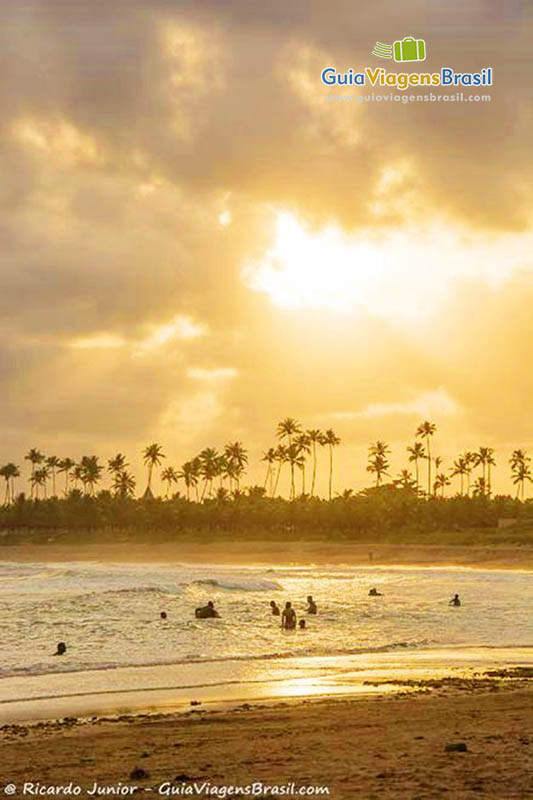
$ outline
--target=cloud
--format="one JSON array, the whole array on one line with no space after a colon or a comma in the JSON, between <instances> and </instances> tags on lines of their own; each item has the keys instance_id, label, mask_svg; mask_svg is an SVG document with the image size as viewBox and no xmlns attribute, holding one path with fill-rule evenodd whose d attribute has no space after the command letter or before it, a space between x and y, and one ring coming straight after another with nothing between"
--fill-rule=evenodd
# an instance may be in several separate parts
<instances>
[{"instance_id":1,"label":"cloud","mask_svg":"<svg viewBox=\"0 0 533 800\"><path fill-rule=\"evenodd\" d=\"M160 436L170 442L171 457L183 460L204 444L242 437L256 455L271 441L276 420L291 413L310 425L336 420L347 456L339 455L339 476L350 481L370 439L382 435L401 446L411 435L414 416L435 415L449 455L464 442L531 443L529 374L531 285L531 119L527 79L531 19L517 12L502 19L481 4L461 8L414 0L397 8L380 1L354 9L353 2L203 2L159 0L84 4L37 0L21 4L10 0L0 9L2 222L0 228L1 435L12 459L32 445L76 450L124 446L137 453L145 441ZM428 69L448 63L469 71L492 63L495 79L490 105L329 103L318 75L325 61L341 70L368 64L375 39L390 41L413 31L428 41ZM250 266L285 292L288 283L305 293L309 288L300 245L286 274L276 257L276 224L279 214L292 216L308 236L306 257L316 254L323 231L335 231L336 258L327 247L314 277L315 304L272 304L273 292L251 291ZM348 241L366 247L387 279L363 285L363 302L353 303L354 283L339 254ZM332 298L350 306L348 314L337 314L323 299Z\"/></svg>"}]
</instances>

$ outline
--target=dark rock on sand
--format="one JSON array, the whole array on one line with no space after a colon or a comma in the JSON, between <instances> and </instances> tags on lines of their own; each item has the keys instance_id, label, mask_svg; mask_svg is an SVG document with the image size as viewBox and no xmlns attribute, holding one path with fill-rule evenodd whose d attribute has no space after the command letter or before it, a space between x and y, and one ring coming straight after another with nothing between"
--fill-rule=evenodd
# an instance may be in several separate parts
<instances>
[{"instance_id":1,"label":"dark rock on sand","mask_svg":"<svg viewBox=\"0 0 533 800\"><path fill-rule=\"evenodd\" d=\"M449 743L445 745L445 752L467 752L468 749L466 743L462 742L456 743Z\"/></svg>"}]
</instances>

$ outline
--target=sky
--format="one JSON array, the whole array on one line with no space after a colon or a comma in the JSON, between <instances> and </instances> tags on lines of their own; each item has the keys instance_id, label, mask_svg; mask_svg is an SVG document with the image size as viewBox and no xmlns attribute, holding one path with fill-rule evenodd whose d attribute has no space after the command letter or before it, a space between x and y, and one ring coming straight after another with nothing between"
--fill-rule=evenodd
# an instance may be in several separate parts
<instances>
[{"instance_id":1,"label":"sky","mask_svg":"<svg viewBox=\"0 0 533 800\"><path fill-rule=\"evenodd\" d=\"M204 448L240 439L250 452L250 482L263 482L262 453L274 443L277 421L291 415L308 428L333 428L343 441L336 451L335 489L364 488L367 447L378 438L390 443L392 474L406 465L405 449L422 419L435 422L434 450L448 467L461 451L487 445L496 448L495 490L509 491L507 459L515 447L533 448L533 396L532 63L533 3L529 0L414 0L357 4L343 0L196 1L4 0L0 9L0 198L0 460L20 463L30 446L61 457L125 452L141 481L140 454L145 444L161 441L169 463L177 467ZM448 65L460 73L493 67L490 103L357 102L379 89L323 86L319 76L326 65L341 71L378 67L432 72ZM406 36L426 39L427 59L422 65L395 65L370 55L376 41L391 43ZM326 489L326 455L322 454L318 488Z\"/></svg>"}]
</instances>

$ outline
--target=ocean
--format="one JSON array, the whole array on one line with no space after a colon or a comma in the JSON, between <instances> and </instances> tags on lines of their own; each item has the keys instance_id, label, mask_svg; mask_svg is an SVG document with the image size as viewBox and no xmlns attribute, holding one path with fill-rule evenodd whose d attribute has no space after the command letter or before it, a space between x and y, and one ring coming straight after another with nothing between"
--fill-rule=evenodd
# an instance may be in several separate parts
<instances>
[{"instance_id":1,"label":"ocean","mask_svg":"<svg viewBox=\"0 0 533 800\"><path fill-rule=\"evenodd\" d=\"M524 654L533 643L533 572L458 568L360 567L307 567L281 568L198 566L171 564L116 564L93 562L33 564L0 562L0 614L2 653L0 668L0 702L89 692L162 687L175 689L318 674L316 668L343 670L347 664L362 666L407 663L415 657L428 664L434 654L460 664L462 652L476 653L476 666L515 662L516 653ZM290 599L299 617L305 616L306 596L312 594L318 606L318 616L306 616L306 630L282 631L279 618L271 616L269 602L274 599L280 607ZM221 619L197 620L193 609L213 599ZM68 645L65 656L53 655L60 640ZM148 667L159 667L159 680L148 679ZM448 606L454 593L461 595L462 607ZM371 586L383 594L379 597L368 597Z\"/></svg>"}]
</instances>

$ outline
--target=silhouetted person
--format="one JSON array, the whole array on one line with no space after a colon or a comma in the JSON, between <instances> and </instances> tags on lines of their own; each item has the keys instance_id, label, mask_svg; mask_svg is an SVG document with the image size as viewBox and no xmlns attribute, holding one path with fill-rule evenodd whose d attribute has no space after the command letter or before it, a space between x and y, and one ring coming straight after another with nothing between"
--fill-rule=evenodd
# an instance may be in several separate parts
<instances>
[{"instance_id":1,"label":"silhouetted person","mask_svg":"<svg viewBox=\"0 0 533 800\"><path fill-rule=\"evenodd\" d=\"M306 627L306 620L304 619L300 619L298 623L299 628L301 629L305 629Z\"/></svg>"},{"instance_id":2,"label":"silhouetted person","mask_svg":"<svg viewBox=\"0 0 533 800\"><path fill-rule=\"evenodd\" d=\"M276 616L280 616L280 610L275 601L271 600L273 601L270 601L270 606L272 611L272 615Z\"/></svg>"},{"instance_id":3,"label":"silhouetted person","mask_svg":"<svg viewBox=\"0 0 533 800\"><path fill-rule=\"evenodd\" d=\"M291 603L292 602L286 602L282 615L281 627L288 630L292 630L296 628L296 615Z\"/></svg>"},{"instance_id":4,"label":"silhouetted person","mask_svg":"<svg viewBox=\"0 0 533 800\"><path fill-rule=\"evenodd\" d=\"M375 597L376 596L382 596L382 593L378 592L376 588L372 587L369 591L369 596Z\"/></svg>"},{"instance_id":5,"label":"silhouetted person","mask_svg":"<svg viewBox=\"0 0 533 800\"><path fill-rule=\"evenodd\" d=\"M449 605L456 606L456 607L461 606L461 601L458 594L455 594L453 598L450 600Z\"/></svg>"},{"instance_id":6,"label":"silhouetted person","mask_svg":"<svg viewBox=\"0 0 533 800\"><path fill-rule=\"evenodd\" d=\"M57 651L52 655L57 656L61 656L65 654L67 649L65 643L60 641L57 645Z\"/></svg>"},{"instance_id":7,"label":"silhouetted person","mask_svg":"<svg viewBox=\"0 0 533 800\"><path fill-rule=\"evenodd\" d=\"M316 615L317 613L317 606L312 596L308 596L307 599L308 607L307 605L306 613Z\"/></svg>"},{"instance_id":8,"label":"silhouetted person","mask_svg":"<svg viewBox=\"0 0 533 800\"><path fill-rule=\"evenodd\" d=\"M167 613L164 611L163 610L160 614L160 618L164 620L167 619Z\"/></svg>"},{"instance_id":9,"label":"silhouetted person","mask_svg":"<svg viewBox=\"0 0 533 800\"><path fill-rule=\"evenodd\" d=\"M217 618L220 616L216 610L215 610L213 601L208 601L207 605L203 607L197 608L195 611L195 617L200 619L213 618Z\"/></svg>"}]
</instances>

